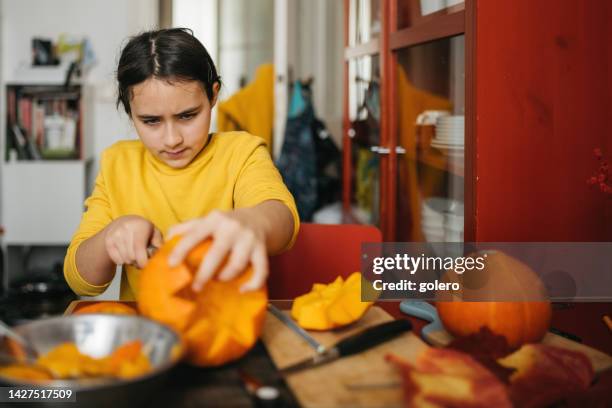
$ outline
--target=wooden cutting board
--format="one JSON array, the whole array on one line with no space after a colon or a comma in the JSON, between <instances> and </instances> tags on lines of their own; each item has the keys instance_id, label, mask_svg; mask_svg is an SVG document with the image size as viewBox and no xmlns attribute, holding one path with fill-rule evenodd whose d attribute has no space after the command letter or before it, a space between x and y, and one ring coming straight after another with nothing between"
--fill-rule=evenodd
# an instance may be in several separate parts
<instances>
[{"instance_id":1,"label":"wooden cutting board","mask_svg":"<svg viewBox=\"0 0 612 408\"><path fill-rule=\"evenodd\" d=\"M400 374L393 365L385 361L385 354L392 353L411 361L428 346L413 333L408 332L392 340L357 355L340 359L328 364L294 373L286 378L287 383L302 406L307 408L314 407L346 406L355 407L402 407L402 391ZM276 367L280 369L313 355L314 351L305 341L272 315L268 314L265 324L262 339ZM375 306L370 309L362 319L347 328L328 332L309 332L313 337L325 346L331 346L343 338L371 326L393 319L390 315L382 309Z\"/></svg>"}]
</instances>

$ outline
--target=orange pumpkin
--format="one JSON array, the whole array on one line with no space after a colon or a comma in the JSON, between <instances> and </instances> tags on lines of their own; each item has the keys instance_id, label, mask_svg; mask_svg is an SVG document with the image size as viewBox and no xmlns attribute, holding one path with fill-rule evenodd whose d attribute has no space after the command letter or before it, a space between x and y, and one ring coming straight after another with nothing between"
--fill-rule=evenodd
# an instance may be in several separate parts
<instances>
[{"instance_id":1,"label":"orange pumpkin","mask_svg":"<svg viewBox=\"0 0 612 408\"><path fill-rule=\"evenodd\" d=\"M437 309L442 322L447 331L456 336L465 336L477 333L482 327L486 327L494 333L504 336L512 348L519 348L522 344L540 341L549 329L552 311L543 283L529 267L518 260L500 251L487 252L484 271L478 272L469 271L461 275L449 270L443 279L448 282L459 282L462 288L459 294L446 292L438 293ZM505 301L494 301L501 299Z\"/></svg>"},{"instance_id":2,"label":"orange pumpkin","mask_svg":"<svg viewBox=\"0 0 612 408\"><path fill-rule=\"evenodd\" d=\"M129 306L118 302L100 302L82 307L76 310L73 314L107 313L116 314L137 315L136 310Z\"/></svg>"},{"instance_id":3,"label":"orange pumpkin","mask_svg":"<svg viewBox=\"0 0 612 408\"><path fill-rule=\"evenodd\" d=\"M176 237L162 246L150 260L141 273L139 286L138 305L141 314L168 325L181 333L186 346L186 361L201 366L217 366L239 358L251 349L261 334L267 307L267 293L266 288L245 293L240 293L240 288L253 274L251 266L236 279L226 282L222 282L213 278L197 293L191 289L192 280L197 269L212 244L210 240L204 241L191 251L184 262L174 268L168 267L167 258L180 238Z\"/></svg>"}]
</instances>

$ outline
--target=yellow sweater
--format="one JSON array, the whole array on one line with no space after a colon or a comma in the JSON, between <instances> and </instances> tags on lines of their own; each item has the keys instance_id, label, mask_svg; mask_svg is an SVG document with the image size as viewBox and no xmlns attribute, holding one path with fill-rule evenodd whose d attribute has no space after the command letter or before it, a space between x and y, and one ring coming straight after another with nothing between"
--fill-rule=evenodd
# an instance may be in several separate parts
<instances>
[{"instance_id":1,"label":"yellow sweater","mask_svg":"<svg viewBox=\"0 0 612 408\"><path fill-rule=\"evenodd\" d=\"M92 285L82 278L76 267L76 252L80 244L103 229L113 220L121 216L133 214L147 218L163 233L176 224L205 215L215 209L226 210L257 205L264 201L273 199L281 201L287 205L293 214L295 227L292 244L299 228L299 219L294 200L273 163L263 140L245 132L227 132L213 135L209 143L189 165L182 169L171 168L153 156L140 141L120 141L103 152L100 169L92 195L85 201L86 211L68 249L64 264L64 274L66 280L76 294L88 296L94 296L103 292L110 282L105 285ZM136 298L139 270L131 266L124 266L121 284L121 300L132 300Z\"/></svg>"}]
</instances>

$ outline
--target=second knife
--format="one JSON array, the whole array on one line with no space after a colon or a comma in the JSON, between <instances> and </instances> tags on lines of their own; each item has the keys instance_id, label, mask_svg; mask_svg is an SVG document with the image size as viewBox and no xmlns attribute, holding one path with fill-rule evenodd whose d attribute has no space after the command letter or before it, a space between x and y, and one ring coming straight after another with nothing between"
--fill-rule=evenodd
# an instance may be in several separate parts
<instances>
[{"instance_id":1,"label":"second knife","mask_svg":"<svg viewBox=\"0 0 612 408\"><path fill-rule=\"evenodd\" d=\"M411 321L405 320L394 320L368 328L363 331L345 338L326 350L302 361L280 370L279 373L283 376L305 369L314 367L334 361L339 358L348 356L359 353L396 337L412 329Z\"/></svg>"}]
</instances>

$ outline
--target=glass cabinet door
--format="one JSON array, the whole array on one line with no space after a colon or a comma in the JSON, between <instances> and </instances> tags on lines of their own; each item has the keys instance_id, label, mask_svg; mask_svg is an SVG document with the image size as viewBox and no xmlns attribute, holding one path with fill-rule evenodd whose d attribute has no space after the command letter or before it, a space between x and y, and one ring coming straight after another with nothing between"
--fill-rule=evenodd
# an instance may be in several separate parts
<instances>
[{"instance_id":1,"label":"glass cabinet door","mask_svg":"<svg viewBox=\"0 0 612 408\"><path fill-rule=\"evenodd\" d=\"M396 233L398 241L463 242L464 218L464 117L465 111L464 36L460 35L402 49L397 53L398 67L395 90L397 109L398 144L404 153L398 156Z\"/></svg>"},{"instance_id":2,"label":"glass cabinet door","mask_svg":"<svg viewBox=\"0 0 612 408\"><path fill-rule=\"evenodd\" d=\"M380 157L376 151L380 143L380 83L379 60L378 56L367 56L349 60L349 81L348 85L349 97L349 118L350 124L348 135L351 139L351 213L358 222L366 224L379 225L380 219Z\"/></svg>"},{"instance_id":3,"label":"glass cabinet door","mask_svg":"<svg viewBox=\"0 0 612 408\"><path fill-rule=\"evenodd\" d=\"M406 28L417 25L428 20L424 17L430 16L435 13L440 14L451 12L458 7L463 6L465 0L391 0L393 1L397 1L397 25L398 29Z\"/></svg>"},{"instance_id":4,"label":"glass cabinet door","mask_svg":"<svg viewBox=\"0 0 612 408\"><path fill-rule=\"evenodd\" d=\"M349 47L363 44L375 39L379 38L381 31L381 0L349 0L349 38L348 45Z\"/></svg>"}]
</instances>

